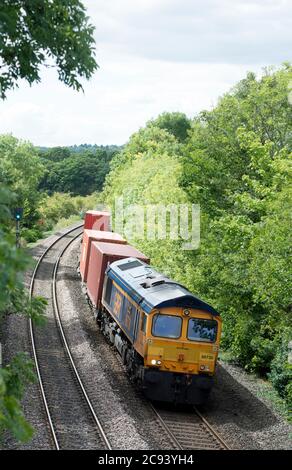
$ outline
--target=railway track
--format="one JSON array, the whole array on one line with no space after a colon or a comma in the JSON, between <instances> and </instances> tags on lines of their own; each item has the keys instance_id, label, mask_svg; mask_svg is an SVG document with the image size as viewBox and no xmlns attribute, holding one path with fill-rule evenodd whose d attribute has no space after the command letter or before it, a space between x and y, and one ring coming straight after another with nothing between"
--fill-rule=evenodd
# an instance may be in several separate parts
<instances>
[{"instance_id":1,"label":"railway track","mask_svg":"<svg viewBox=\"0 0 292 470\"><path fill-rule=\"evenodd\" d=\"M157 421L168 437L174 449L183 450L231 450L231 449L224 440L200 412L196 407L192 407L188 412L183 412L179 410L171 410L167 409L167 405L163 407L159 407L147 400L147 403L155 415ZM124 366L120 356L115 350L115 356L117 360L122 366L126 374L127 374L125 366ZM142 392L137 392L141 400L146 400Z\"/></svg>"},{"instance_id":2,"label":"railway track","mask_svg":"<svg viewBox=\"0 0 292 470\"><path fill-rule=\"evenodd\" d=\"M158 420L168 435L170 439L176 448L182 450L231 450L220 436L195 407L193 407L192 412L183 412L174 410L170 410L166 408L158 408L157 406L151 405L152 408Z\"/></svg>"},{"instance_id":3,"label":"railway track","mask_svg":"<svg viewBox=\"0 0 292 470\"><path fill-rule=\"evenodd\" d=\"M39 295L47 297L48 305L46 310L47 322L46 327L35 330L30 319L29 328L33 355L42 399L54 449L106 449L111 450L111 445L87 393L74 361L61 320L56 289L58 269L61 258L67 249L82 233L83 225L79 225L58 237L45 251L38 260L31 278L30 291L30 296ZM150 405L155 414L158 421L167 434L174 448L182 450L225 450L230 448L200 413L197 409L193 407L193 412L184 412L160 408Z\"/></svg>"},{"instance_id":4,"label":"railway track","mask_svg":"<svg viewBox=\"0 0 292 470\"><path fill-rule=\"evenodd\" d=\"M89 398L74 361L64 330L61 320L58 303L56 284L59 263L65 251L82 233L83 224L68 231L57 238L45 251L38 260L32 275L30 287L30 296L41 295L47 298L48 304L46 310L47 323L44 328L39 328L35 331L32 321L29 319L29 327L32 349L32 353L35 364L43 404L53 443L54 449L111 449L111 445L100 421Z\"/></svg>"}]
</instances>

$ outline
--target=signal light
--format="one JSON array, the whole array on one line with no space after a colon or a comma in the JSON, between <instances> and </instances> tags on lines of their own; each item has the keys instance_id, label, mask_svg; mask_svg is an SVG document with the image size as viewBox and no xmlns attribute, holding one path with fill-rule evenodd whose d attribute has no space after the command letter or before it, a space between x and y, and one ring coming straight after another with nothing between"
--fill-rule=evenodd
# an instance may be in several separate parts
<instances>
[{"instance_id":1,"label":"signal light","mask_svg":"<svg viewBox=\"0 0 292 470\"><path fill-rule=\"evenodd\" d=\"M23 213L23 208L21 207L19 207L14 209L14 216L16 223L16 247L20 248L20 220L22 219Z\"/></svg>"},{"instance_id":2,"label":"signal light","mask_svg":"<svg viewBox=\"0 0 292 470\"><path fill-rule=\"evenodd\" d=\"M22 219L23 213L23 208L21 207L19 207L14 209L14 219L15 217L16 221L20 221Z\"/></svg>"}]
</instances>

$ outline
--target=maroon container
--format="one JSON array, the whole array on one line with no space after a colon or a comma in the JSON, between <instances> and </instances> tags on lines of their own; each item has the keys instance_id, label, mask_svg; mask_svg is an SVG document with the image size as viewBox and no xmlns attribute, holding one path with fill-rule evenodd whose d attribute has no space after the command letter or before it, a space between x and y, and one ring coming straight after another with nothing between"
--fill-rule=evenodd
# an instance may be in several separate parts
<instances>
[{"instance_id":1,"label":"maroon container","mask_svg":"<svg viewBox=\"0 0 292 470\"><path fill-rule=\"evenodd\" d=\"M130 245L116 244L117 243L96 242L92 241L91 246L87 278L87 293L93 305L98 308L101 300L104 280L105 271L108 265L109 264L116 260L131 257L135 257L147 263L151 262L145 255L135 248Z\"/></svg>"},{"instance_id":2,"label":"maroon container","mask_svg":"<svg viewBox=\"0 0 292 470\"><path fill-rule=\"evenodd\" d=\"M83 234L83 238L81 250L80 263L80 273L83 281L86 282L87 278L88 268L90 253L91 245L92 241L99 241L113 243L127 244L127 242L122 236L117 233L105 231L89 230L85 229Z\"/></svg>"},{"instance_id":3,"label":"maroon container","mask_svg":"<svg viewBox=\"0 0 292 470\"><path fill-rule=\"evenodd\" d=\"M106 231L109 230L110 220L110 216L109 212L90 210L86 212L84 222L84 229L90 229Z\"/></svg>"}]
</instances>

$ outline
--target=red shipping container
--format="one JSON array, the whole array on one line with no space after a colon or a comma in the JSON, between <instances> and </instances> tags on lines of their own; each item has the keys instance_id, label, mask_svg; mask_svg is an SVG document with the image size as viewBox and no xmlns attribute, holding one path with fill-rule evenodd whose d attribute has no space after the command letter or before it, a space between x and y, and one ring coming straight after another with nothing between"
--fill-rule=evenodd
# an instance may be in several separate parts
<instances>
[{"instance_id":1,"label":"red shipping container","mask_svg":"<svg viewBox=\"0 0 292 470\"><path fill-rule=\"evenodd\" d=\"M89 258L90 256L90 250L92 241L97 241L123 244L127 244L127 241L120 235L116 233L107 231L89 230L85 229L83 234L83 238L81 250L80 263L80 273L83 281L86 282L87 278Z\"/></svg>"},{"instance_id":2,"label":"red shipping container","mask_svg":"<svg viewBox=\"0 0 292 470\"><path fill-rule=\"evenodd\" d=\"M110 220L110 213L108 212L90 210L86 212L84 222L84 229L88 229L101 230L107 231L109 230Z\"/></svg>"},{"instance_id":3,"label":"red shipping container","mask_svg":"<svg viewBox=\"0 0 292 470\"><path fill-rule=\"evenodd\" d=\"M137 258L149 264L150 259L138 250L130 245L126 245L113 243L97 242L92 241L91 246L87 278L87 293L93 305L98 308L101 300L105 273L107 266L115 260L131 257Z\"/></svg>"}]
</instances>

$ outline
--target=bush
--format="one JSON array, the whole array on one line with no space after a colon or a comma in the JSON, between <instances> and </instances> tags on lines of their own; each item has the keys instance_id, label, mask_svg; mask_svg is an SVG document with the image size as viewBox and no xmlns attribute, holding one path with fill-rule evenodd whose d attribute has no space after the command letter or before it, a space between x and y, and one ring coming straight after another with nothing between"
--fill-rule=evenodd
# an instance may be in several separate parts
<instances>
[{"instance_id":1,"label":"bush","mask_svg":"<svg viewBox=\"0 0 292 470\"><path fill-rule=\"evenodd\" d=\"M257 334L257 330L258 326L255 320L249 316L242 315L237 319L236 323L232 332L232 342L230 348L234 356L239 362L243 366L247 367L248 364L250 364L253 356L253 351L251 348L251 344L253 340ZM229 332L225 332L225 335L230 333Z\"/></svg>"},{"instance_id":2,"label":"bush","mask_svg":"<svg viewBox=\"0 0 292 470\"><path fill-rule=\"evenodd\" d=\"M80 221L81 217L78 215L73 215L67 218L63 218L59 219L58 223L54 226L54 231L58 231L63 229L75 223Z\"/></svg>"},{"instance_id":3,"label":"bush","mask_svg":"<svg viewBox=\"0 0 292 470\"><path fill-rule=\"evenodd\" d=\"M286 400L290 413L292 413L292 380L285 388L286 396ZM290 414L290 420L292 420L292 414Z\"/></svg>"},{"instance_id":4,"label":"bush","mask_svg":"<svg viewBox=\"0 0 292 470\"><path fill-rule=\"evenodd\" d=\"M24 391L26 385L35 381L35 376L33 370L33 362L23 353L18 353L12 360L10 364L0 369L0 437L2 437L5 430L9 430L13 434L15 438L22 442L30 440L34 432L32 427L26 420L21 408L21 401Z\"/></svg>"},{"instance_id":5,"label":"bush","mask_svg":"<svg viewBox=\"0 0 292 470\"><path fill-rule=\"evenodd\" d=\"M261 374L266 374L270 369L271 362L274 356L275 346L274 341L268 339L261 336L256 336L251 342L251 348L253 352L253 356L251 360L249 368L253 371L257 372Z\"/></svg>"},{"instance_id":6,"label":"bush","mask_svg":"<svg viewBox=\"0 0 292 470\"><path fill-rule=\"evenodd\" d=\"M23 228L21 232L22 236L28 243L32 243L37 241L40 237L41 239L42 234L41 230L37 228L27 229L29 228Z\"/></svg>"},{"instance_id":7,"label":"bush","mask_svg":"<svg viewBox=\"0 0 292 470\"><path fill-rule=\"evenodd\" d=\"M47 196L45 197L39 210L43 221L43 227L47 230L51 230L56 223L60 220L69 218L72 216L77 216L89 209L92 209L96 207L98 201L98 197L97 193L93 193L93 194L86 197L76 196L78 197L73 197L68 194L64 193L55 193L51 196Z\"/></svg>"},{"instance_id":8,"label":"bush","mask_svg":"<svg viewBox=\"0 0 292 470\"><path fill-rule=\"evenodd\" d=\"M268 375L276 390L278 391L279 395L285 399L290 407L292 407L292 365L288 361L288 343L292 336L292 329L288 327L282 336L282 340L278 347L276 351L275 357L271 363L271 371Z\"/></svg>"},{"instance_id":9,"label":"bush","mask_svg":"<svg viewBox=\"0 0 292 470\"><path fill-rule=\"evenodd\" d=\"M32 227L22 227L21 232L22 238L29 243L33 243L44 236L44 233L56 229L65 227L82 218L87 210L97 207L99 200L97 192L85 197L78 196L74 198L68 194L62 193L56 193L51 196L44 195L42 203L38 211L38 216L37 220Z\"/></svg>"},{"instance_id":10,"label":"bush","mask_svg":"<svg viewBox=\"0 0 292 470\"><path fill-rule=\"evenodd\" d=\"M55 194L49 197L47 196L44 200L40 208L40 212L45 221L51 223L56 223L59 219L63 217L72 215L77 213L77 210L75 206L73 198L68 194L59 193L55 193Z\"/></svg>"}]
</instances>

